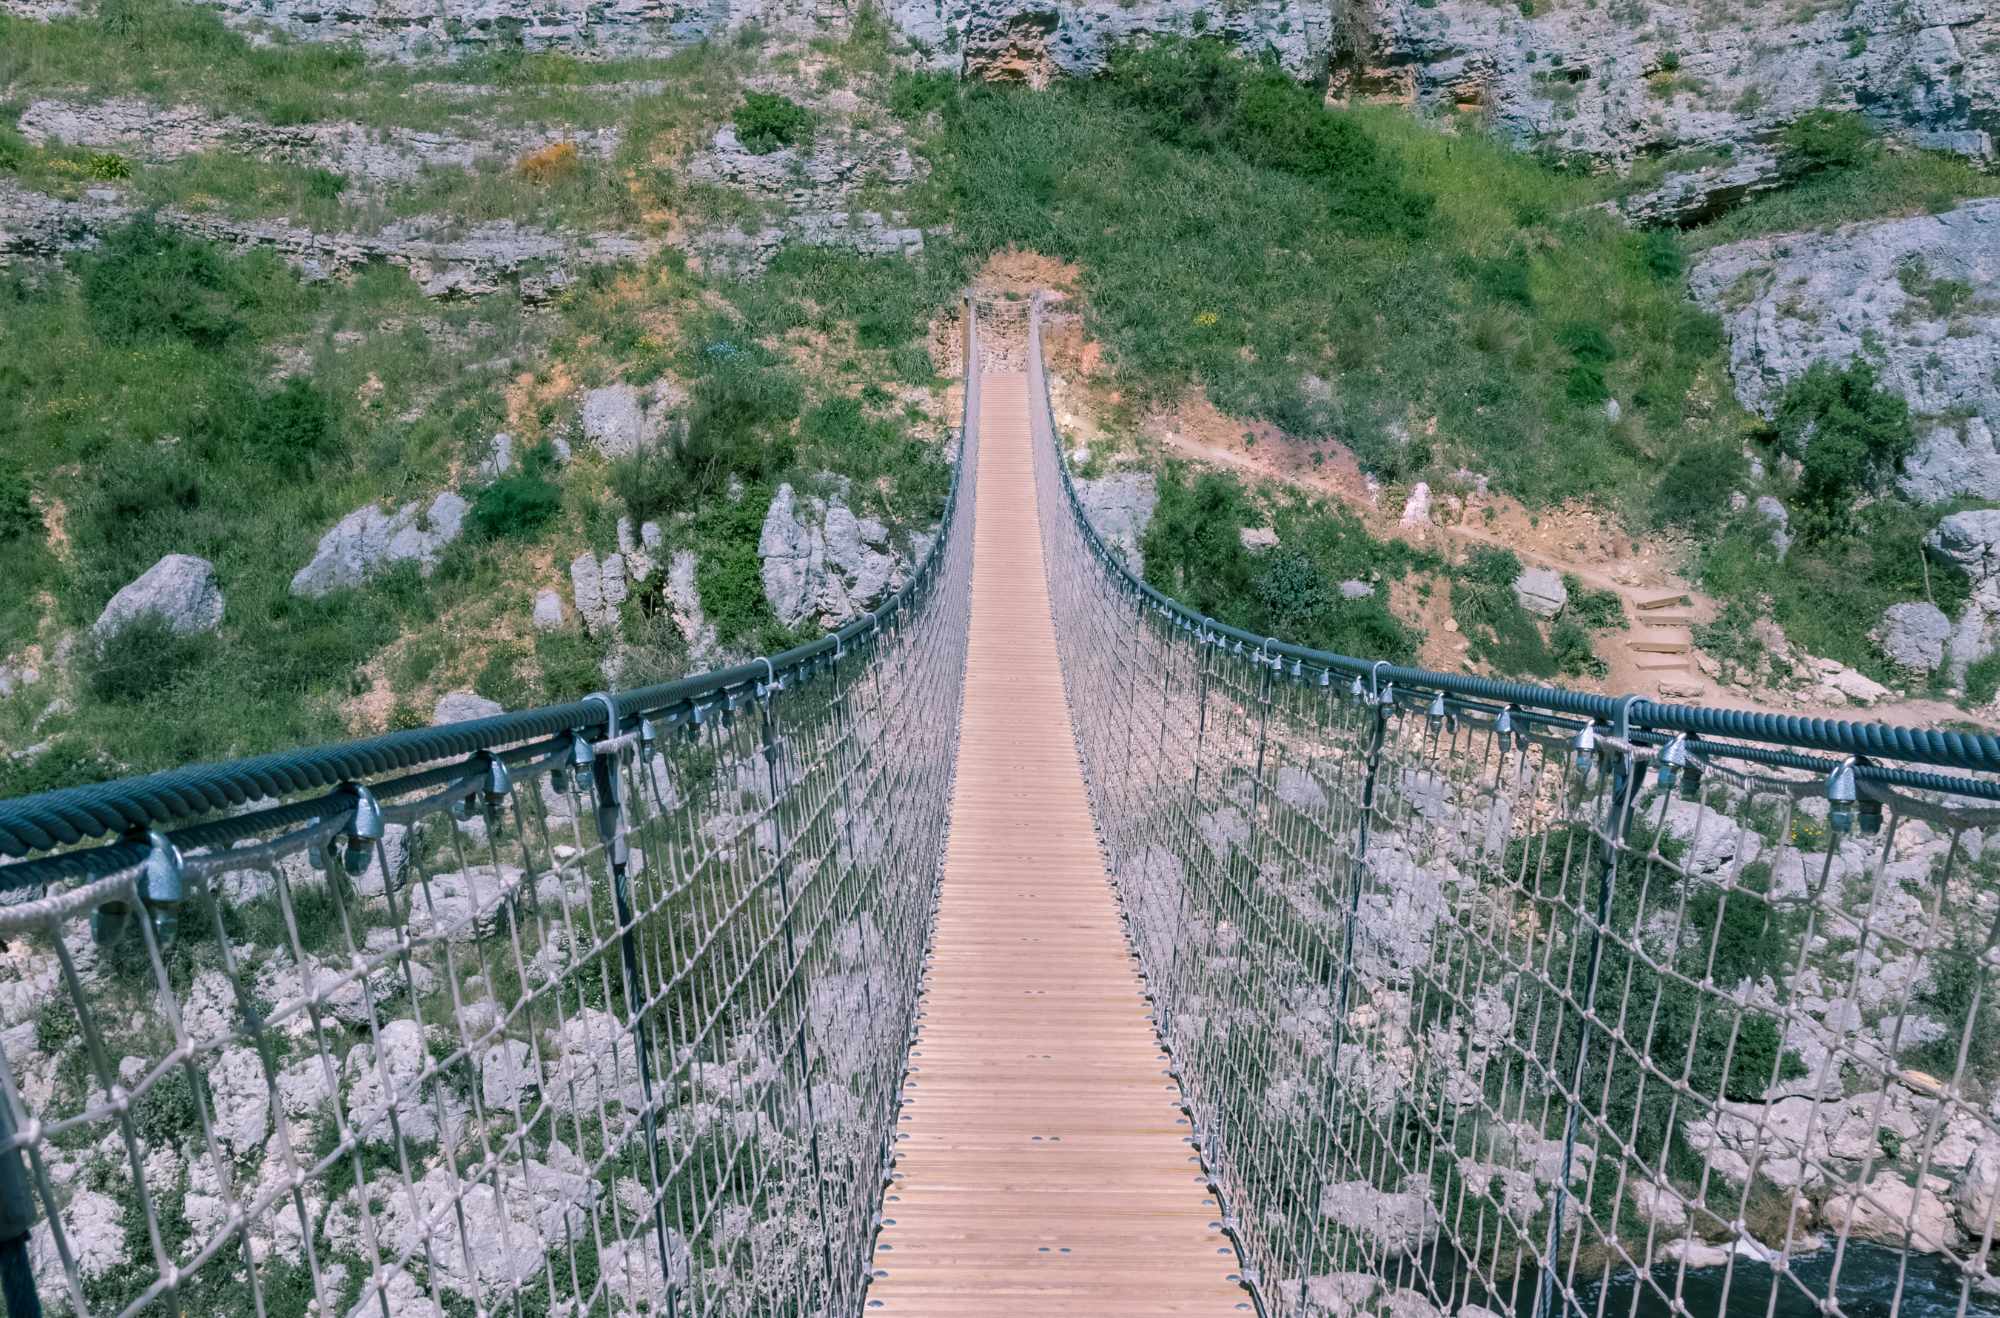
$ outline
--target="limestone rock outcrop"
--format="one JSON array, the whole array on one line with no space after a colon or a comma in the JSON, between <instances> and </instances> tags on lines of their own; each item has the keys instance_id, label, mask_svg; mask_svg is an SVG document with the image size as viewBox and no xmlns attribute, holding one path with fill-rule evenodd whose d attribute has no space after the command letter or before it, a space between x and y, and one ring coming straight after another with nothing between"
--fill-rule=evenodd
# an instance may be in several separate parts
<instances>
[{"instance_id":1,"label":"limestone rock outcrop","mask_svg":"<svg viewBox=\"0 0 2000 1318\"><path fill-rule=\"evenodd\" d=\"M426 577L436 566L444 550L461 535L470 504L457 494L447 491L436 496L427 506L414 500L391 512L371 503L343 518L320 539L314 558L294 575L290 589L294 596L317 598L338 589L356 587L373 574L404 562L414 562Z\"/></svg>"},{"instance_id":2,"label":"limestone rock outcrop","mask_svg":"<svg viewBox=\"0 0 2000 1318\"><path fill-rule=\"evenodd\" d=\"M792 628L810 621L831 629L839 627L877 604L904 579L907 563L894 547L888 529L876 519L857 516L849 506L843 483L835 481L828 497L801 495L789 484L780 485L767 512L759 538L760 574L766 596L781 623Z\"/></svg>"},{"instance_id":3,"label":"limestone rock outcrop","mask_svg":"<svg viewBox=\"0 0 2000 1318\"><path fill-rule=\"evenodd\" d=\"M1940 214L1850 225L1826 234L1790 234L1732 244L1711 250L1690 272L1690 289L1699 302L1722 316L1728 333L1736 393L1745 406L1772 415L1788 385L1819 361L1839 366L1858 359L1876 364L1880 386L1901 393L1919 419L1919 443L1899 478L1904 494L1921 501L2000 497L2000 457L1994 450L1994 426L2000 423L2000 305L1984 292L2000 284L2000 199L1982 199Z\"/></svg>"},{"instance_id":4,"label":"limestone rock outcrop","mask_svg":"<svg viewBox=\"0 0 2000 1318\"><path fill-rule=\"evenodd\" d=\"M145 617L157 618L176 635L189 636L215 630L224 616L225 602L213 565L208 560L186 554L169 554L115 594L91 628L98 640L108 639Z\"/></svg>"}]
</instances>

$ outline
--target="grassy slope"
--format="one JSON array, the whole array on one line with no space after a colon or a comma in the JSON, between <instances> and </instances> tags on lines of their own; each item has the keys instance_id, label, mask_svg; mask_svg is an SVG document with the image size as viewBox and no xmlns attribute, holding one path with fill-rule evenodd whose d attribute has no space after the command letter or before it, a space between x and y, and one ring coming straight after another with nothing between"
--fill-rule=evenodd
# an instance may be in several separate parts
<instances>
[{"instance_id":1,"label":"grassy slope","mask_svg":"<svg viewBox=\"0 0 2000 1318\"><path fill-rule=\"evenodd\" d=\"M857 509L905 527L934 519L944 480L937 428L894 388L932 388L923 321L951 290L914 281L901 264L826 253L787 253L765 279L725 285L690 275L675 252L648 270L595 271L544 312L498 296L465 307L427 303L400 269L369 270L350 284L305 285L273 258L178 251L89 293L95 257L25 265L0 275L0 499L25 487L48 532L0 539L0 565L18 586L0 605L0 656L86 628L111 594L169 551L215 561L229 609L213 641L79 661L72 711L31 726L63 682L0 704L0 745L51 747L22 761L0 757L0 794L344 735L353 728L352 698L393 688L392 726L425 720L434 693L464 685L516 705L601 687L602 645L573 631L537 637L526 621L534 587L559 583L580 548L609 549L629 492L692 487L677 457L622 480L575 435L576 390L623 379L643 385L671 373L709 410L708 446L736 455L769 449L741 503L673 497L661 511L669 548L698 551L702 599L728 645L776 649L789 639L763 601L754 547L769 489L829 470L855 479ZM704 48L645 64L587 65L551 58L475 61L414 75L323 47L255 47L199 10L140 0L98 18L38 26L0 17L0 72L19 102L44 92L135 92L288 123L324 117L464 130L476 120L619 126L620 155L570 184L617 200L616 219L638 228L682 152L728 115L753 56L746 47ZM521 453L560 435L579 450L549 496L527 486L542 514L456 544L427 581L408 569L315 603L291 599L288 581L332 522L363 503L401 504L455 485L471 497L490 435L507 428ZM209 157L131 174L130 184L155 200L187 201L182 183L223 204L344 222L348 200L259 193L290 168ZM508 175L427 182L386 204L540 223L607 217L595 202ZM229 425L279 394L281 375L308 381L326 422L312 452L295 462L266 450L267 425ZM687 660L654 581L627 606L628 682L679 673ZM0 139L0 170L54 191L88 182L92 153L32 151ZM634 98L585 91L587 83L668 77L667 90ZM737 408L744 379L785 405L777 416ZM426 87L455 82L496 88L468 102Z\"/></svg>"},{"instance_id":2,"label":"grassy slope","mask_svg":"<svg viewBox=\"0 0 2000 1318\"><path fill-rule=\"evenodd\" d=\"M1325 186L1218 151L1189 150L1147 138L1139 119L1098 86L1075 85L1038 95L971 92L951 109L939 141L942 203L976 251L1018 246L1078 262L1096 327L1136 386L1158 397L1199 382L1223 409L1270 418L1298 435L1334 435L1391 478L1469 464L1536 504L1583 494L1625 499L1691 430L1731 426L1727 407L1692 416L1684 395L1711 403L1726 392L1715 327L1684 304L1676 284L1646 270L1640 237L1589 208L1593 188L1477 137L1447 137L1387 110L1353 116L1416 187L1438 196L1437 220L1421 239L1353 236ZM1602 326L1619 354L1606 374L1613 394L1628 401L1621 423L1564 396L1572 357L1556 337L1573 320ZM1406 445L1389 430L1436 416L1437 439ZM1307 375L1333 383L1330 403L1301 388Z\"/></svg>"},{"instance_id":3,"label":"grassy slope","mask_svg":"<svg viewBox=\"0 0 2000 1318\"><path fill-rule=\"evenodd\" d=\"M1891 603L1926 595L1920 540L1939 514L1885 500L1850 533L1776 560L1761 522L1727 516L1731 490L1759 491L1739 453L1748 444L1776 470L1771 434L1733 400L1720 325L1685 299L1679 269L1695 250L1746 237L1941 208L2000 190L2000 181L1952 157L1869 149L1847 167L1823 170L1687 235L1636 233L1594 205L1621 185L1562 172L1471 132L1444 133L1391 109L1328 113L1365 133L1393 177L1436 198L1434 221L1417 237L1363 235L1342 207L1339 186L1251 162L1240 153L1164 142L1116 87L1101 81L1032 94L972 88L910 96L943 104L933 124L937 216L951 218L974 258L1013 245L1078 263L1093 324L1139 403L1199 384L1223 409L1273 420L1299 438L1336 437L1384 480L1442 479L1467 466L1532 506L1583 496L1611 507L1634 526L1679 525L1690 531L1704 584L1736 607L1736 641L1747 643L1747 619L1771 615L1811 651L1889 677L1861 626ZM1612 421L1591 381L1571 384L1585 355L1599 356L1605 391L1623 405ZM1963 592L1933 565L1929 587L1947 608ZM1260 606L1242 589L1246 617ZM1782 479L1761 488L1788 497Z\"/></svg>"}]
</instances>

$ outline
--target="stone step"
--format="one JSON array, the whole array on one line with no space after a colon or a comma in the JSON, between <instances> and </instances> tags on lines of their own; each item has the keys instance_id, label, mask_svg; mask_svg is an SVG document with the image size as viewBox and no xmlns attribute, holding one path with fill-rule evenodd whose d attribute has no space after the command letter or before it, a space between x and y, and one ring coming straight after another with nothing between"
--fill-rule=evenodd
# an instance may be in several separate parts
<instances>
[{"instance_id":1,"label":"stone step","mask_svg":"<svg viewBox=\"0 0 2000 1318\"><path fill-rule=\"evenodd\" d=\"M1687 592L1683 590L1645 593L1637 593L1632 598L1633 607L1642 612L1646 612L1668 608L1678 605L1690 605L1691 601Z\"/></svg>"},{"instance_id":2,"label":"stone step","mask_svg":"<svg viewBox=\"0 0 2000 1318\"><path fill-rule=\"evenodd\" d=\"M1641 611L1636 619L1647 627L1691 627L1696 620L1691 613L1681 608Z\"/></svg>"},{"instance_id":3,"label":"stone step","mask_svg":"<svg viewBox=\"0 0 2000 1318\"><path fill-rule=\"evenodd\" d=\"M1635 635L1628 639L1627 646L1630 650L1665 653L1685 653L1692 649L1692 636L1685 628L1663 628Z\"/></svg>"},{"instance_id":4,"label":"stone step","mask_svg":"<svg viewBox=\"0 0 2000 1318\"><path fill-rule=\"evenodd\" d=\"M1641 653L1634 656L1634 665L1637 670L1648 673L1684 673L1691 672L1687 655L1682 654Z\"/></svg>"}]
</instances>

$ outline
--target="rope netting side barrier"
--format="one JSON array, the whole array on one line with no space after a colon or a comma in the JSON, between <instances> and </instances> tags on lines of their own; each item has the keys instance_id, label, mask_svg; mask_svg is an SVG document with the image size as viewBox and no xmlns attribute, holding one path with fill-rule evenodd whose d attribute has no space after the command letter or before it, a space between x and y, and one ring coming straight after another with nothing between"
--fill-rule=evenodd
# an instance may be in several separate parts
<instances>
[{"instance_id":1,"label":"rope netting side barrier","mask_svg":"<svg viewBox=\"0 0 2000 1318\"><path fill-rule=\"evenodd\" d=\"M0 803L0 887L12 904L0 906L0 1280L8 1313L268 1315L828 1315L860 1312L942 858L967 642L978 379L968 370L966 420L942 527L908 580L872 615L792 653L680 682L445 728ZM968 315L966 362L979 357Z\"/></svg>"},{"instance_id":2,"label":"rope netting side barrier","mask_svg":"<svg viewBox=\"0 0 2000 1318\"><path fill-rule=\"evenodd\" d=\"M2000 1192L2000 1019L1992 1005L2000 899L2000 822L1987 739L1698 710L1402 669L1260 640L1191 614L1145 586L1087 524L1054 432L1036 323L1029 351L1042 519L1060 651L1102 841L1194 1130L1193 1139L1266 1312L1288 1315L1871 1315L2000 1312L1991 1265Z\"/></svg>"}]
</instances>

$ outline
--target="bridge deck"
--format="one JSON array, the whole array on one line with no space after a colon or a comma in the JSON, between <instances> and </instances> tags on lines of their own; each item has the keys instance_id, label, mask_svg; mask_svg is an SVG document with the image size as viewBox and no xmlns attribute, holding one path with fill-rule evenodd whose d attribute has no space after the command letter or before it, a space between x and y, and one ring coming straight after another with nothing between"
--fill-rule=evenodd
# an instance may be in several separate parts
<instances>
[{"instance_id":1,"label":"bridge deck","mask_svg":"<svg viewBox=\"0 0 2000 1318\"><path fill-rule=\"evenodd\" d=\"M869 1310L915 1315L1226 1314L1251 1307L1233 1281L1234 1251L1213 1224L1220 1212L1202 1184L1127 948L1095 836L1062 686L1035 510L1028 390L1022 374L986 374L982 380L972 620L958 772L935 948L907 1097L897 1179L885 1203Z\"/></svg>"}]
</instances>

